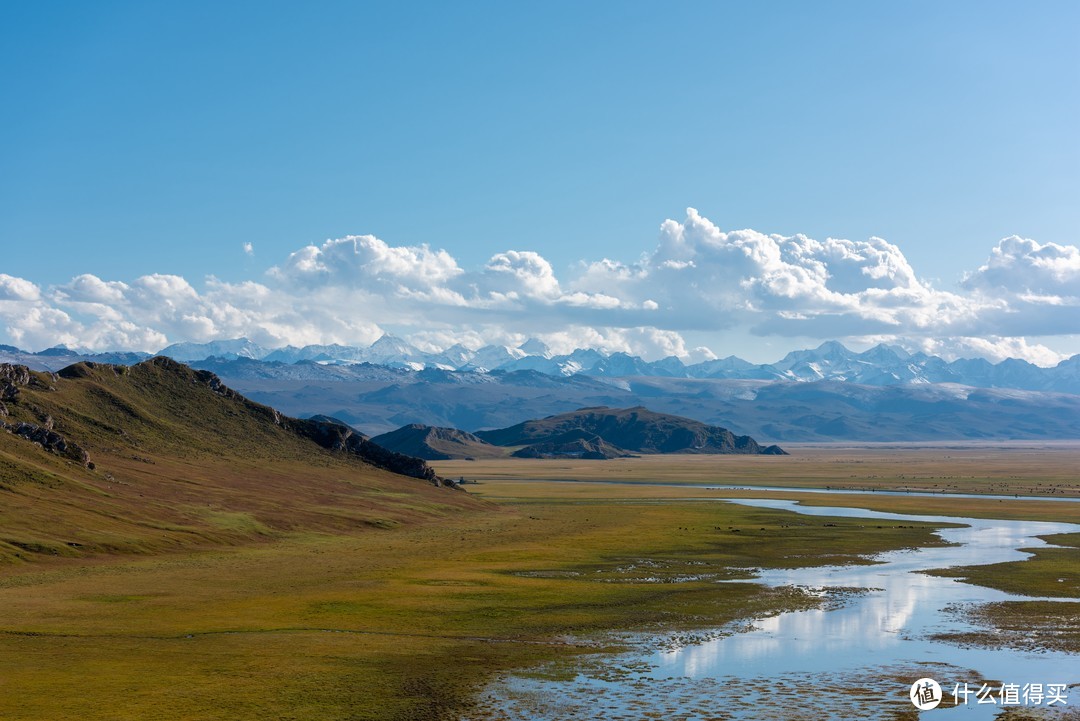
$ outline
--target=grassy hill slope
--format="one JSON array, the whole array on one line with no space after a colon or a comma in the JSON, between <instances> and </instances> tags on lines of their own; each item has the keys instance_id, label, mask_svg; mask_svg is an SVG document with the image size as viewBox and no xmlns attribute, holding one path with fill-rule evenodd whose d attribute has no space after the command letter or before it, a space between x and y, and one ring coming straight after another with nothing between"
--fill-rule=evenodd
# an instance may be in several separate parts
<instances>
[{"instance_id":1,"label":"grassy hill slope","mask_svg":"<svg viewBox=\"0 0 1080 721\"><path fill-rule=\"evenodd\" d=\"M90 553L148 553L184 547L243 543L297 531L344 531L373 526L385 527L445 514L480 503L436 484L435 473L422 462L386 452L343 426L289 418L266 406L254 403L225 387L217 377L162 357L129 367L80 363L53 374L31 372L18 366L0 366L0 446L0 561L18 561L43 556L78 556Z\"/></svg>"}]
</instances>

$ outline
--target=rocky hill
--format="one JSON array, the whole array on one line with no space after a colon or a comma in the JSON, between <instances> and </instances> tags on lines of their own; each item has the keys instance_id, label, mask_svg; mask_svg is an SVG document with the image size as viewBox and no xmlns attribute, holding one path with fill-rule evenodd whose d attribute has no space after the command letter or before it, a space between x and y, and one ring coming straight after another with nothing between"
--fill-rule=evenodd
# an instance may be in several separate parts
<instances>
[{"instance_id":1,"label":"rocky hill","mask_svg":"<svg viewBox=\"0 0 1080 721\"><path fill-rule=\"evenodd\" d=\"M91 553L142 553L172 548L241 543L300 530L337 530L394 525L479 504L465 494L438 487L444 483L424 461L386 450L346 426L330 422L291 418L232 391L216 376L160 356L128 367L82 362L52 374L0 363L0 485L5 501L0 513L0 561Z\"/></svg>"},{"instance_id":2,"label":"rocky hill","mask_svg":"<svg viewBox=\"0 0 1080 721\"><path fill-rule=\"evenodd\" d=\"M372 438L371 442L391 451L427 460L438 460L485 457L496 457L505 455L505 451L490 444L470 433L452 428L436 427L419 424L409 424L398 429Z\"/></svg>"},{"instance_id":3,"label":"rocky hill","mask_svg":"<svg viewBox=\"0 0 1080 721\"><path fill-rule=\"evenodd\" d=\"M771 455L786 454L777 446L762 447L750 436L737 436L724 428L709 425L683 417L654 412L640 406L622 409L603 407L591 407L538 420L527 421L508 428L477 432L477 436L494 445L513 446L563 442L567 433L581 432L598 437L615 448L644 453L762 454Z\"/></svg>"},{"instance_id":4,"label":"rocky hill","mask_svg":"<svg viewBox=\"0 0 1080 721\"><path fill-rule=\"evenodd\" d=\"M626 457L631 457L632 454L607 442L601 437L581 429L576 429L553 437L541 442L526 446L514 452L512 456L522 458L576 458L592 460L599 460Z\"/></svg>"}]
</instances>

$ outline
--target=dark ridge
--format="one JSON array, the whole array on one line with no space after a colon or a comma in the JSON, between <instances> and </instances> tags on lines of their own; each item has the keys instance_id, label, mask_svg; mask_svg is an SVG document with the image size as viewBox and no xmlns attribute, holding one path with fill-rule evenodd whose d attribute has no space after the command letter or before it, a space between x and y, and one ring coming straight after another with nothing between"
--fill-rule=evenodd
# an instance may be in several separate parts
<instances>
[{"instance_id":1,"label":"dark ridge","mask_svg":"<svg viewBox=\"0 0 1080 721\"><path fill-rule=\"evenodd\" d=\"M532 421L527 421L508 428L476 433L479 437L490 443L503 446L532 445L540 443L558 443L567 433L578 431L597 437L618 449L644 453L760 454L778 455L786 453L778 447L763 448L750 436L736 436L725 428L709 425L687 418L651 411L641 406L622 409L593 407Z\"/></svg>"},{"instance_id":2,"label":"dark ridge","mask_svg":"<svg viewBox=\"0 0 1080 721\"><path fill-rule=\"evenodd\" d=\"M420 424L410 424L390 432L371 438L372 442L387 449L428 460L444 460L497 454L491 445L474 435L454 428L429 426Z\"/></svg>"},{"instance_id":3,"label":"dark ridge","mask_svg":"<svg viewBox=\"0 0 1080 721\"><path fill-rule=\"evenodd\" d=\"M303 437L308 438L322 447L330 450L348 453L358 456L371 465L402 475L427 480L437 485L456 486L453 482L438 476L435 472L423 459L388 450L368 439L347 426L337 423L309 419L305 420L283 417L283 427L290 428Z\"/></svg>"},{"instance_id":4,"label":"dark ridge","mask_svg":"<svg viewBox=\"0 0 1080 721\"><path fill-rule=\"evenodd\" d=\"M632 454L609 443L599 436L580 429L574 429L543 442L530 445L515 451L512 456L522 458L577 458L591 460L603 460L615 458L632 457Z\"/></svg>"}]
</instances>

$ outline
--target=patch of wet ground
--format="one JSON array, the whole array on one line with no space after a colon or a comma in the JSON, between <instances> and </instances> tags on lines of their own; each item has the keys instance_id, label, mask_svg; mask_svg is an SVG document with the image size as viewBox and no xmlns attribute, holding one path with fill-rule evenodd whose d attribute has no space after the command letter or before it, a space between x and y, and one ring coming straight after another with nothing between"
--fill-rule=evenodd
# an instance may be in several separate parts
<instances>
[{"instance_id":1,"label":"patch of wet ground","mask_svg":"<svg viewBox=\"0 0 1080 721\"><path fill-rule=\"evenodd\" d=\"M477 721L520 721L539 719L582 721L602 718L620 720L663 719L667 721L710 721L747 718L774 720L875 719L913 721L919 717L909 699L911 680L924 677L969 679L968 684L993 683L973 671L940 664L927 664L873 668L855 673L788 673L766 678L697 678L664 676L658 667L636 662L614 665L607 659L599 657L576 664L572 673L557 663L533 671L528 677L502 678L489 688L468 718ZM552 694L551 683L560 684L561 692ZM947 695L942 710L948 710L952 699Z\"/></svg>"},{"instance_id":2,"label":"patch of wet ground","mask_svg":"<svg viewBox=\"0 0 1080 721\"><path fill-rule=\"evenodd\" d=\"M803 608L714 630L676 634L652 639L623 640L638 649L624 654L578 658L497 679L477 698L477 709L468 719L627 719L920 719L908 695L914 680L926 677L938 679L947 697L938 709L966 719L1059 720L1080 718L1075 692L1080 664L1076 663L1077 605L1049 599L1032 601L950 580L946 584L919 571L962 563L1024 558L1016 549L1030 543L1034 533L1075 529L1067 524L1003 522L968 519L941 519L972 522L972 526L941 532L955 547L882 554L886 566L775 570L758 575L769 592L787 592L804 600ZM948 696L949 689L993 687L1039 681L1061 683L1067 697L1056 705L1001 706ZM655 566L634 565L618 570L640 582L667 575ZM1031 627L1032 604L1040 604L1044 623ZM848 514L898 518L892 515L846 509ZM835 513L838 509L792 509L813 514ZM1008 679L985 678L982 673L1010 675Z\"/></svg>"},{"instance_id":3,"label":"patch of wet ground","mask_svg":"<svg viewBox=\"0 0 1080 721\"><path fill-rule=\"evenodd\" d=\"M987 604L956 604L945 607L943 612L974 628L966 631L946 632L931 635L932 639L969 647L1009 649L1026 652L1064 652L1080 654L1080 602L1056 601L1005 601Z\"/></svg>"}]
</instances>

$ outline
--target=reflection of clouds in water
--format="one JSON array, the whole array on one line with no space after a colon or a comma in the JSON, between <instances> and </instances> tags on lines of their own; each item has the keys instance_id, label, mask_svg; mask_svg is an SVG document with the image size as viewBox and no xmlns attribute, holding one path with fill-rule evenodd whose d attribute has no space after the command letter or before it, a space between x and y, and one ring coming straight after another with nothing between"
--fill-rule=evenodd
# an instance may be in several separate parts
<instances>
[{"instance_id":1,"label":"reflection of clouds in water","mask_svg":"<svg viewBox=\"0 0 1080 721\"><path fill-rule=\"evenodd\" d=\"M755 719L779 710L778 718L801 717L791 711L813 711L812 718L875 718L888 709L911 713L908 691L912 680L925 676L935 677L948 690L955 683L976 683L983 678L1019 684L1077 682L1076 669L1076 655L1057 652L1029 653L1006 649L960 647L928 640L935 632L968 630L971 626L941 611L948 605L1016 598L1002 592L923 574L917 570L1018 560L1028 557L1015 549L1048 545L1033 536L1080 531L1080 526L1069 524L906 516L851 509L797 506L787 501L750 501L749 505L791 509L807 515L840 516L965 523L971 527L942 530L942 538L963 545L881 554L876 565L770 570L760 574L760 581L770 586L797 586L813 590L825 587L875 589L864 593L840 594L841 607L791 612L754 622L754 630L663 653L634 653L597 660L597 667L568 682L511 677L491 685L479 718L520 720L546 718L574 721L604 717L663 717ZM962 714L968 721L992 721L999 708L971 703Z\"/></svg>"},{"instance_id":2,"label":"reflection of clouds in water","mask_svg":"<svg viewBox=\"0 0 1080 721\"><path fill-rule=\"evenodd\" d=\"M721 667L729 674L742 670L795 672L820 670L863 665L873 659L867 657L903 643L899 631L915 613L920 593L910 589L906 592L898 591L875 592L875 597L848 609L828 611L820 610L790 612L755 622L755 630L664 654L664 672L697 677L712 675Z\"/></svg>"},{"instance_id":3,"label":"reflection of clouds in water","mask_svg":"<svg viewBox=\"0 0 1080 721\"><path fill-rule=\"evenodd\" d=\"M855 509L796 508L811 515L854 516L968 523L970 527L942 530L943 538L958 545L914 551L896 551L880 555L875 565L766 570L760 574L759 581L770 586L797 586L812 590L830 587L874 589L848 598L838 609L789 612L754 622L754 630L656 655L652 660L667 674L700 677L731 675L834 671L895 662L935 659L949 654L952 648L926 638L945 623L941 609L948 604L997 601L1015 597L1003 592L918 573L923 570L953 566L997 563L1024 559L1029 555L1015 549L1047 545L1034 535L1077 530L1076 526L1068 524L930 517L904 517ZM763 501L750 504L791 509L795 504L785 501ZM955 628L959 621L948 621Z\"/></svg>"}]
</instances>

